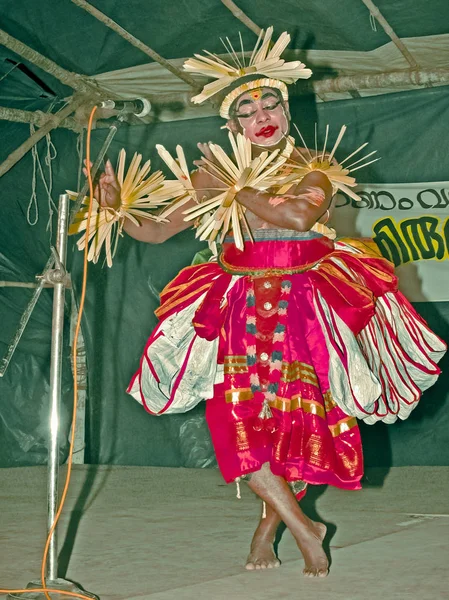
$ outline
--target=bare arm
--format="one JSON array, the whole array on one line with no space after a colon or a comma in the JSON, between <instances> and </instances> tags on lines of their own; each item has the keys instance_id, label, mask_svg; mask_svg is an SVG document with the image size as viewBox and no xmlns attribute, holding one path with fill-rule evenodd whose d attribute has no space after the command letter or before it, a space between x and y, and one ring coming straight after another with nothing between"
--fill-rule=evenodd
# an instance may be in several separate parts
<instances>
[{"instance_id":1,"label":"bare arm","mask_svg":"<svg viewBox=\"0 0 449 600\"><path fill-rule=\"evenodd\" d=\"M300 231L308 231L330 207L332 198L332 187L330 181L323 173L316 171L306 175L299 185L293 186L288 193L282 196L274 196L270 193L262 192L257 193L254 189L245 188L238 193L236 198L244 206L260 218L279 227Z\"/></svg>"}]
</instances>

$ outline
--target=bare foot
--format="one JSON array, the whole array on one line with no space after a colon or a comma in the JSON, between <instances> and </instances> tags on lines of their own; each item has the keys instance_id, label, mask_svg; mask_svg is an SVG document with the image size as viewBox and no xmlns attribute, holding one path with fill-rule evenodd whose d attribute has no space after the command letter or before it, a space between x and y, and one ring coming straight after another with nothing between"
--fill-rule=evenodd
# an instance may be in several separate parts
<instances>
[{"instance_id":1,"label":"bare foot","mask_svg":"<svg viewBox=\"0 0 449 600\"><path fill-rule=\"evenodd\" d=\"M322 545L327 529L324 524L309 520L310 526L308 530L297 542L303 556L305 562L305 566L302 573L307 577L326 577L328 574L329 565L327 557L323 549Z\"/></svg>"},{"instance_id":2,"label":"bare foot","mask_svg":"<svg viewBox=\"0 0 449 600\"><path fill-rule=\"evenodd\" d=\"M248 570L254 570L276 568L280 566L280 562L276 556L273 546L273 543L265 539L258 539L254 538L251 545L251 549L245 567Z\"/></svg>"}]
</instances>

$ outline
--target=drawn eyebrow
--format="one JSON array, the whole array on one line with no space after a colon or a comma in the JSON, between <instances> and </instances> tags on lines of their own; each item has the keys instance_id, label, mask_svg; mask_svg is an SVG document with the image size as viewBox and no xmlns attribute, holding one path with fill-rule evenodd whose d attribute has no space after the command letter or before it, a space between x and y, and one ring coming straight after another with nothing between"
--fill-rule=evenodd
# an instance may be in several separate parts
<instances>
[{"instance_id":1,"label":"drawn eyebrow","mask_svg":"<svg viewBox=\"0 0 449 600\"><path fill-rule=\"evenodd\" d=\"M239 108L245 105L252 104L254 103L254 100L250 99L242 99L237 105L236 109L239 110ZM278 96L274 93L270 91L271 92L266 92L261 96L261 100L268 98L278 98Z\"/></svg>"},{"instance_id":2,"label":"drawn eyebrow","mask_svg":"<svg viewBox=\"0 0 449 600\"><path fill-rule=\"evenodd\" d=\"M237 109L244 105L248 104L252 104L253 102L253 100L248 99L244 99L238 103L237 108Z\"/></svg>"}]
</instances>

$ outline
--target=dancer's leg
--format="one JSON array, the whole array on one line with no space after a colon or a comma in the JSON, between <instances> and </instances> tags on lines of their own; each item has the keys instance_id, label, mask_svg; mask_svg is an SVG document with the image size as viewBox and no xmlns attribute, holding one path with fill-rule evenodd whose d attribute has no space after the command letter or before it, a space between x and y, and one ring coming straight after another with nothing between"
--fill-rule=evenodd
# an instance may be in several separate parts
<instances>
[{"instance_id":1,"label":"dancer's leg","mask_svg":"<svg viewBox=\"0 0 449 600\"><path fill-rule=\"evenodd\" d=\"M328 561L322 545L326 532L326 525L311 520L303 513L297 502L295 497L286 481L282 478L273 474L268 463L265 463L260 470L252 474L248 484L251 489L274 510L279 519L281 519L292 533L305 560L304 575L324 577L328 574Z\"/></svg>"},{"instance_id":2,"label":"dancer's leg","mask_svg":"<svg viewBox=\"0 0 449 600\"><path fill-rule=\"evenodd\" d=\"M269 504L265 504L265 511L262 509L260 521L252 539L251 545L245 568L249 570L271 568L280 566L280 562L276 556L273 545L275 540L276 532L281 520L275 511Z\"/></svg>"}]
</instances>

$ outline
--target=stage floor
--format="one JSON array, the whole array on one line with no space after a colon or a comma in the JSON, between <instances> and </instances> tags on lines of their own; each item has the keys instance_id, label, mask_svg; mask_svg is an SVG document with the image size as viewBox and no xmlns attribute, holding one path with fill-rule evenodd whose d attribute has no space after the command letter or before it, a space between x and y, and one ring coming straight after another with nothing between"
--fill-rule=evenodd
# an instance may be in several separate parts
<instances>
[{"instance_id":1,"label":"stage floor","mask_svg":"<svg viewBox=\"0 0 449 600\"><path fill-rule=\"evenodd\" d=\"M236 499L235 486L224 484L218 471L163 468L77 465L74 469L71 488L59 530L59 576L75 581L104 600L278 600L282 599L341 600L434 600L449 598L448 570L449 548L449 467L414 467L370 470L362 492L348 492L332 488L313 488L306 499L304 510L337 527L330 544L332 564L328 579L306 579L301 575L302 561L291 534L285 530L277 550L282 564L278 569L247 572L243 567L260 509L260 503L243 483L241 500ZM0 588L24 587L29 581L38 579L46 526L46 467L0 469Z\"/></svg>"}]
</instances>

